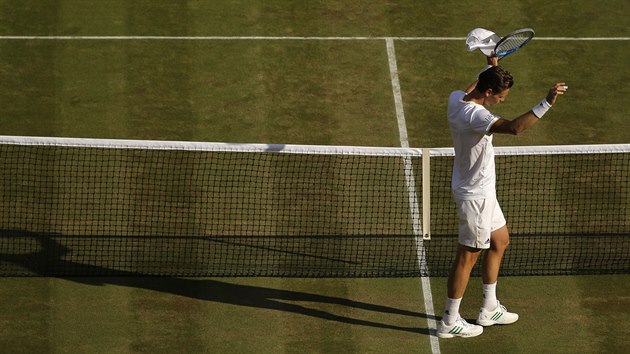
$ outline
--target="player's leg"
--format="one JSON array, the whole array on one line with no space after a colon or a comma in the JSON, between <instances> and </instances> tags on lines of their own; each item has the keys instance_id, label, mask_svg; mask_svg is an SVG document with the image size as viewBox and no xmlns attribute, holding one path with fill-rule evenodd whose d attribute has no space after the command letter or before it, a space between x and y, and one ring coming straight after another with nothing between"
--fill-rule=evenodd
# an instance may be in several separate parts
<instances>
[{"instance_id":1,"label":"player's leg","mask_svg":"<svg viewBox=\"0 0 630 354\"><path fill-rule=\"evenodd\" d=\"M497 202L493 215L493 228L497 228L491 234L490 248L485 253L482 265L483 295L483 301L477 321L478 325L489 326L496 324L509 324L518 321L518 314L508 312L506 308L500 304L496 296L496 288L499 271L502 260L510 241L509 232L500 208Z\"/></svg>"},{"instance_id":2,"label":"player's leg","mask_svg":"<svg viewBox=\"0 0 630 354\"><path fill-rule=\"evenodd\" d=\"M482 327L470 324L461 317L459 313L459 308L469 280L471 271L475 264L479 256L481 250L459 244L455 258L449 276L447 284L447 296L444 313L438 329L438 337L442 338L463 337L473 337L481 334L483 331Z\"/></svg>"},{"instance_id":3,"label":"player's leg","mask_svg":"<svg viewBox=\"0 0 630 354\"><path fill-rule=\"evenodd\" d=\"M481 249L476 249L459 244L457 250L456 256L449 274L447 285L447 297L443 319L446 324L450 324L454 322L460 317L459 310L460 304L468 284L471 272L480 254Z\"/></svg>"},{"instance_id":4,"label":"player's leg","mask_svg":"<svg viewBox=\"0 0 630 354\"><path fill-rule=\"evenodd\" d=\"M507 225L504 225L491 233L491 239L490 248L485 253L482 265L482 276L483 284L494 284L497 282L500 266L505 252L509 245L509 234Z\"/></svg>"},{"instance_id":5,"label":"player's leg","mask_svg":"<svg viewBox=\"0 0 630 354\"><path fill-rule=\"evenodd\" d=\"M484 331L482 327L467 323L459 314L459 307L469 281L470 274L479 257L481 250L479 247L480 219L479 211L484 203L483 199L478 201L457 201L460 221L460 225L457 252L449 276L447 284L447 296L444 313L438 329L438 336L441 338L449 338L458 336L463 337L472 337L480 334ZM486 233L489 239L489 228Z\"/></svg>"},{"instance_id":6,"label":"player's leg","mask_svg":"<svg viewBox=\"0 0 630 354\"><path fill-rule=\"evenodd\" d=\"M448 289L448 297L454 299L462 298L466 289L470 276L470 274L479 257L481 250L458 244L456 256L450 271L447 285Z\"/></svg>"}]
</instances>

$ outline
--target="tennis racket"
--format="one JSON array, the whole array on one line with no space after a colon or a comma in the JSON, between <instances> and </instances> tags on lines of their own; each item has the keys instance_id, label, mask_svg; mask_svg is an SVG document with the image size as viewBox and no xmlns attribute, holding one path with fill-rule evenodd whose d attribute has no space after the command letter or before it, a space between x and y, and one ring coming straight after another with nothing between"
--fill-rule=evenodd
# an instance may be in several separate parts
<instances>
[{"instance_id":1,"label":"tennis racket","mask_svg":"<svg viewBox=\"0 0 630 354\"><path fill-rule=\"evenodd\" d=\"M533 29L529 28L523 28L510 33L502 38L496 45L494 51L499 58L499 60L515 52L524 46L534 37L535 33Z\"/></svg>"}]
</instances>

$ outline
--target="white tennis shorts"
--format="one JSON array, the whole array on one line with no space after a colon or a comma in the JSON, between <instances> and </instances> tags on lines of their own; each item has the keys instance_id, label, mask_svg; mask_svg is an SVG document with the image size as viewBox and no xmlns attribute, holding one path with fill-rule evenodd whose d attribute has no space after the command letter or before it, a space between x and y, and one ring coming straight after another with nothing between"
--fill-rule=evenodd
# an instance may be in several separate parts
<instances>
[{"instance_id":1,"label":"white tennis shorts","mask_svg":"<svg viewBox=\"0 0 630 354\"><path fill-rule=\"evenodd\" d=\"M495 196L484 199L472 200L456 200L459 216L459 243L466 246L479 249L489 249L491 233L507 224L503 213Z\"/></svg>"}]
</instances>

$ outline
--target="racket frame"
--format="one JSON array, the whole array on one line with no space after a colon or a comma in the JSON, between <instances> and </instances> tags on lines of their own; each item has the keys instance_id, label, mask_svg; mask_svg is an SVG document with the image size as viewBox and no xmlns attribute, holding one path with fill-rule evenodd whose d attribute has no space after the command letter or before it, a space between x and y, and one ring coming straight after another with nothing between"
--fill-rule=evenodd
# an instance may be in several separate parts
<instances>
[{"instance_id":1,"label":"racket frame","mask_svg":"<svg viewBox=\"0 0 630 354\"><path fill-rule=\"evenodd\" d=\"M534 30L530 28L523 28L512 32L501 38L501 39L496 45L494 51L496 53L500 60L509 55L515 52L524 46L531 41L535 34ZM525 41L515 48L513 48L503 52L503 54L499 54L498 49L502 43L517 35L523 34L524 33L528 33L529 37L525 39Z\"/></svg>"}]
</instances>

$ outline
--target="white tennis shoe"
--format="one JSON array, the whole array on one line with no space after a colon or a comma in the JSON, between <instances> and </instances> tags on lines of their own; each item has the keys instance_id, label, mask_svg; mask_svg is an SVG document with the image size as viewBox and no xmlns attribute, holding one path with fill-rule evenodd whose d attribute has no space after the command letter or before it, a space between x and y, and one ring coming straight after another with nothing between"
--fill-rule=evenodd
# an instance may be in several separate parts
<instances>
[{"instance_id":1,"label":"white tennis shoe","mask_svg":"<svg viewBox=\"0 0 630 354\"><path fill-rule=\"evenodd\" d=\"M467 321L460 317L458 317L456 321L450 326L445 324L443 320L440 321L440 325L437 332L437 336L440 338L467 337L474 337L480 335L483 331L483 327L478 325L468 323Z\"/></svg>"},{"instance_id":2,"label":"white tennis shoe","mask_svg":"<svg viewBox=\"0 0 630 354\"><path fill-rule=\"evenodd\" d=\"M478 325L485 326L491 326L497 324L510 324L518 321L519 315L515 313L508 312L505 306L501 305L497 300L497 306L495 310L489 311L483 308L481 308L478 318L476 322Z\"/></svg>"}]
</instances>

